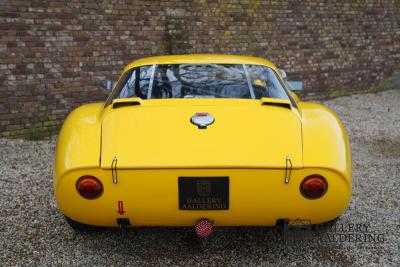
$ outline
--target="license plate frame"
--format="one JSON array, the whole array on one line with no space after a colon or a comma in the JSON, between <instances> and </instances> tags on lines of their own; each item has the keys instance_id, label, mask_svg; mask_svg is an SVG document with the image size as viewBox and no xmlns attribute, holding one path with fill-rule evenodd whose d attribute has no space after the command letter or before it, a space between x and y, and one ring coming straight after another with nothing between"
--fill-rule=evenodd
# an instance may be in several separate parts
<instances>
[{"instance_id":1,"label":"license plate frame","mask_svg":"<svg viewBox=\"0 0 400 267\"><path fill-rule=\"evenodd\" d=\"M229 177L227 176L200 177L186 176L180 176L178 179L178 187L179 209L182 210L229 210Z\"/></svg>"}]
</instances>

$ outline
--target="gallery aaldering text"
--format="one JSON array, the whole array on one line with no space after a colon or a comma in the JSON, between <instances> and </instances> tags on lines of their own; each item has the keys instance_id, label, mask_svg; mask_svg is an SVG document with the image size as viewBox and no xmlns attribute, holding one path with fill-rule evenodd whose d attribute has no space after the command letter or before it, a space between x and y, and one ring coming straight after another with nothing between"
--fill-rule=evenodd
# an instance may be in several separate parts
<instances>
[{"instance_id":1,"label":"gallery aaldering text","mask_svg":"<svg viewBox=\"0 0 400 267\"><path fill-rule=\"evenodd\" d=\"M325 232L321 231L313 232L312 227L303 227L306 225L295 227L290 229L291 231L298 232L288 237L292 239L304 238L308 238L317 239L317 242L322 243L362 243L377 244L381 244L385 242L385 234L372 230L370 224L358 223L338 223L329 229L330 230ZM314 228L318 230L318 226ZM311 230L314 234L310 233Z\"/></svg>"}]
</instances>

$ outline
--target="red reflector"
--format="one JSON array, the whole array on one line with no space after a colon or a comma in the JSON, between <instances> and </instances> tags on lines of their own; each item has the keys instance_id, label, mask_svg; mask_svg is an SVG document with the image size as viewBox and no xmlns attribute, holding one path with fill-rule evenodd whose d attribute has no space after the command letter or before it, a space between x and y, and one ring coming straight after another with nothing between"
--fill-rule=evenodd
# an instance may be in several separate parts
<instances>
[{"instance_id":1,"label":"red reflector","mask_svg":"<svg viewBox=\"0 0 400 267\"><path fill-rule=\"evenodd\" d=\"M326 179L323 177L319 175L313 175L306 177L302 182L300 188L301 193L305 198L312 199L316 199L321 197L326 193L328 185Z\"/></svg>"},{"instance_id":2,"label":"red reflector","mask_svg":"<svg viewBox=\"0 0 400 267\"><path fill-rule=\"evenodd\" d=\"M103 190L103 188L101 182L96 178L92 176L83 176L78 179L76 186L77 190L81 196L87 199L93 199L97 198L102 194Z\"/></svg>"},{"instance_id":3,"label":"red reflector","mask_svg":"<svg viewBox=\"0 0 400 267\"><path fill-rule=\"evenodd\" d=\"M195 228L195 232L197 236L201 238L205 238L211 235L213 231L213 223L206 219L201 219L196 223Z\"/></svg>"}]
</instances>

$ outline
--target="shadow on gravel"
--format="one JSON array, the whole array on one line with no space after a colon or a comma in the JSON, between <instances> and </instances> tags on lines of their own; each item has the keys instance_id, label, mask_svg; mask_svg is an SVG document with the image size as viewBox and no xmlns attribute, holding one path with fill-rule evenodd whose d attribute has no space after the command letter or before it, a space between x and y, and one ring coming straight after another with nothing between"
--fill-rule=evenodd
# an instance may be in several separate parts
<instances>
[{"instance_id":1,"label":"shadow on gravel","mask_svg":"<svg viewBox=\"0 0 400 267\"><path fill-rule=\"evenodd\" d=\"M75 237L81 246L92 252L96 251L99 255L113 255L112 257L124 259L134 259L148 263L167 262L174 264L204 263L207 259L212 260L213 265L239 264L241 260L254 262L266 261L279 263L279 259L292 259L297 261L304 257L308 263L311 257L315 260L325 261L329 259L341 265L351 265L345 254L340 250L338 244L323 244L313 243L309 237L310 231L301 232L301 231L290 232L291 238L285 243L280 233L275 228L259 227L225 227L215 228L213 235L207 239L202 239L195 237L193 228L157 227L149 227L145 228L129 228L123 235L116 229L108 229L97 232L75 232ZM323 235L326 230L316 230L311 233L313 238Z\"/></svg>"}]
</instances>

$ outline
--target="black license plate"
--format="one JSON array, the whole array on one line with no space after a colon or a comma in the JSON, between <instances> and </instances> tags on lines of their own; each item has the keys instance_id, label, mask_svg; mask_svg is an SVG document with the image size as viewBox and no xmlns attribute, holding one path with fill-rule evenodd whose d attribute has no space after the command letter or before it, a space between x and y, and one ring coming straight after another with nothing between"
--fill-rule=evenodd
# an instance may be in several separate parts
<instances>
[{"instance_id":1,"label":"black license plate","mask_svg":"<svg viewBox=\"0 0 400 267\"><path fill-rule=\"evenodd\" d=\"M179 197L179 210L229 210L229 177L178 177Z\"/></svg>"}]
</instances>

